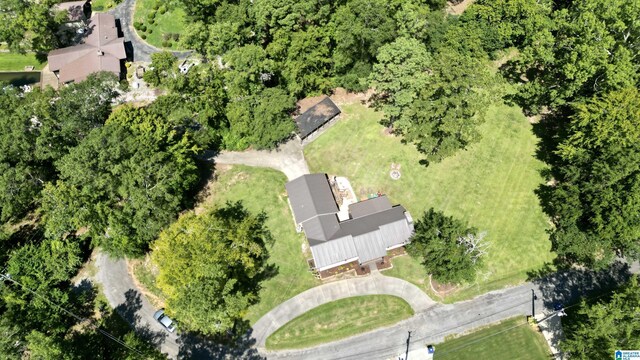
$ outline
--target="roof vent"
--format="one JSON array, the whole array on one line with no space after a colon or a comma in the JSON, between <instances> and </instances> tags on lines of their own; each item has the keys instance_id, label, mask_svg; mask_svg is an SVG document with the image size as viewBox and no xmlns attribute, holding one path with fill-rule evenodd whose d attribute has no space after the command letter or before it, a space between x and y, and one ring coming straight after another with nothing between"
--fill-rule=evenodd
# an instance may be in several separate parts
<instances>
[{"instance_id":1,"label":"roof vent","mask_svg":"<svg viewBox=\"0 0 640 360\"><path fill-rule=\"evenodd\" d=\"M100 50L98 50L97 53L98 56L103 56L104 54L104 52Z\"/></svg>"}]
</instances>

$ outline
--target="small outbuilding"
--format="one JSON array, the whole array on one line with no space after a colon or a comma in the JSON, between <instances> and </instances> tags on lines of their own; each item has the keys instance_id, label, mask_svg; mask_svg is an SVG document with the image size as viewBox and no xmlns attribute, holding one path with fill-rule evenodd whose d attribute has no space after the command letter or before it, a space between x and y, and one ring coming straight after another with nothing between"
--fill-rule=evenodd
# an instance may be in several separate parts
<instances>
[{"instance_id":1,"label":"small outbuilding","mask_svg":"<svg viewBox=\"0 0 640 360\"><path fill-rule=\"evenodd\" d=\"M325 129L332 125L338 118L341 111L338 107L329 97L325 97L324 99L307 110L295 119L299 132L299 136L303 144L309 143L314 139Z\"/></svg>"}]
</instances>

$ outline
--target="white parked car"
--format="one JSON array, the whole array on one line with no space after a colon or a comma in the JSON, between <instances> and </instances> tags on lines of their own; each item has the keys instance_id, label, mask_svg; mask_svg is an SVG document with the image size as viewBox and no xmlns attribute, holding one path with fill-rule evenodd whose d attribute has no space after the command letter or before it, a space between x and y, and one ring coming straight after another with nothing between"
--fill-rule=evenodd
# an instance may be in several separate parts
<instances>
[{"instance_id":1,"label":"white parked car","mask_svg":"<svg viewBox=\"0 0 640 360\"><path fill-rule=\"evenodd\" d=\"M166 329L170 332L174 332L176 328L174 322L164 313L164 309L161 309L155 312L153 317Z\"/></svg>"}]
</instances>

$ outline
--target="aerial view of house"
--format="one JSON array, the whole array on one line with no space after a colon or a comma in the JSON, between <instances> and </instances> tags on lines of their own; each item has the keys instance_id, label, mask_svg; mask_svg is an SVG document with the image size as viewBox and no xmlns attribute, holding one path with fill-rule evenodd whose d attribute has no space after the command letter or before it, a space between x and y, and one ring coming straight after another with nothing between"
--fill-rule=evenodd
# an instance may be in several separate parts
<instances>
[{"instance_id":1,"label":"aerial view of house","mask_svg":"<svg viewBox=\"0 0 640 360\"><path fill-rule=\"evenodd\" d=\"M99 13L89 19L87 26L82 30L85 36L79 44L69 47L52 50L48 55L49 69L55 73L60 84L83 81L90 74L102 71L108 71L120 77L123 72L126 55L124 44L124 38L118 36L118 30L113 14Z\"/></svg>"},{"instance_id":2,"label":"aerial view of house","mask_svg":"<svg viewBox=\"0 0 640 360\"><path fill-rule=\"evenodd\" d=\"M381 196L348 205L346 213L339 209L333 194L329 179L326 174L310 174L302 176L287 183L286 187L291 208L299 231L303 230L309 243L316 269L323 271L356 261L360 265L379 260L387 255L387 251L407 244L413 232L413 218L402 206L392 206L387 196Z\"/></svg>"},{"instance_id":3,"label":"aerial view of house","mask_svg":"<svg viewBox=\"0 0 640 360\"><path fill-rule=\"evenodd\" d=\"M640 0L340 0L0 0L0 360L75 359L461 360L640 359Z\"/></svg>"}]
</instances>

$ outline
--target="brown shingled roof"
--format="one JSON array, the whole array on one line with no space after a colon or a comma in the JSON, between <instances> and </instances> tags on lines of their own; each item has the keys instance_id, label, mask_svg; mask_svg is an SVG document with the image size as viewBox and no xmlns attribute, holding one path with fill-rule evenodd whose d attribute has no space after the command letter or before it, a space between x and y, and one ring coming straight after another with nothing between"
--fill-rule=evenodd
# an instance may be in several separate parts
<instances>
[{"instance_id":1,"label":"brown shingled roof","mask_svg":"<svg viewBox=\"0 0 640 360\"><path fill-rule=\"evenodd\" d=\"M58 71L59 81L63 83L71 81L80 82L93 72L108 71L120 75L120 60L125 59L124 38L119 38L114 16L106 13L99 13L92 17L89 22L86 37L81 44L74 46L51 51L48 55L49 67L53 72Z\"/></svg>"}]
</instances>

